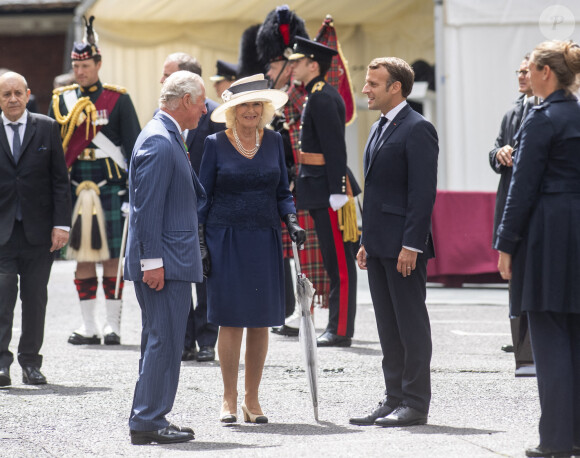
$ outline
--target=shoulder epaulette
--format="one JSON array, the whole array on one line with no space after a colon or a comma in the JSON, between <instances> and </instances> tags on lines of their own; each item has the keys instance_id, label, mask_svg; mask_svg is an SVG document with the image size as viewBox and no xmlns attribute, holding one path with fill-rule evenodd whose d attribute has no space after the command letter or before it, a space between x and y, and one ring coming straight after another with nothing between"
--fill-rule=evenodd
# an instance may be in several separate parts
<instances>
[{"instance_id":1,"label":"shoulder epaulette","mask_svg":"<svg viewBox=\"0 0 580 458\"><path fill-rule=\"evenodd\" d=\"M56 88L53 90L53 94L58 95L71 90L76 90L79 86L77 83L70 85Z\"/></svg>"},{"instance_id":2,"label":"shoulder epaulette","mask_svg":"<svg viewBox=\"0 0 580 458\"><path fill-rule=\"evenodd\" d=\"M325 84L325 82L323 81L318 81L313 87L311 91L311 93L315 93L316 92L321 91Z\"/></svg>"},{"instance_id":3,"label":"shoulder epaulette","mask_svg":"<svg viewBox=\"0 0 580 458\"><path fill-rule=\"evenodd\" d=\"M125 88L121 86L105 83L103 84L103 88L108 90L118 92L122 94L126 94L127 92L126 88Z\"/></svg>"}]
</instances>

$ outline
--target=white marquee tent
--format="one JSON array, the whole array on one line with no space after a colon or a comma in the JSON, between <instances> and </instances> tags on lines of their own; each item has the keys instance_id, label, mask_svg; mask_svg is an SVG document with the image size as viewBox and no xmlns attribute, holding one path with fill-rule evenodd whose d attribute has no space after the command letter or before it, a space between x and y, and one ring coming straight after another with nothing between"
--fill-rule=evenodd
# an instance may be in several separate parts
<instances>
[{"instance_id":1,"label":"white marquee tent","mask_svg":"<svg viewBox=\"0 0 580 458\"><path fill-rule=\"evenodd\" d=\"M580 19L580 2L576 0L561 0L555 10L551 0L336 0L323 2L318 0L288 0L289 7L305 20L310 36L315 36L325 16L332 14L343 52L348 61L358 107L357 121L348 128L349 163L357 176L361 177L362 149L372 122L378 117L378 113L366 110L365 98L361 93L367 64L373 57L395 55L411 62L419 58L438 65L436 125L440 133L439 189L495 191L498 179L488 166L487 157L497 135L502 115L517 96L517 81L514 73L524 54L541 41L569 32L571 38L580 41L580 25L574 29L575 18ZM126 86L132 96L142 124L148 121L156 105L162 64L169 52L184 51L196 56L202 64L206 83L215 70L216 59L237 62L239 40L244 29L263 20L282 1L262 0L139 0L123 2L116 0L90 0L89 14L94 14L104 59L101 75L103 80ZM208 96L215 99L215 94L208 83Z\"/></svg>"}]
</instances>

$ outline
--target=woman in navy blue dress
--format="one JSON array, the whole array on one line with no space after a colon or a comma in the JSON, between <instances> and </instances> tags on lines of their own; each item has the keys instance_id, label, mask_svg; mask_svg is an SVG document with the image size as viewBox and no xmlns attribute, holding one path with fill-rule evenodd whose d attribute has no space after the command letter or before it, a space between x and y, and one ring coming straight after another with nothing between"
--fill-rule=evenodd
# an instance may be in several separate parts
<instances>
[{"instance_id":1,"label":"woman in navy blue dress","mask_svg":"<svg viewBox=\"0 0 580 458\"><path fill-rule=\"evenodd\" d=\"M572 42L552 41L537 45L530 58L529 68L533 94L544 99L542 104L532 109L518 134L519 145L502 220L498 230L495 248L500 250L499 269L503 278L511 280L510 313L515 316L523 312L528 315L532 348L536 366L541 412L539 427L540 445L526 450L526 455L531 457L550 456L567 457L580 454L580 106L573 92L578 89L578 75L580 71L580 48Z\"/></svg>"},{"instance_id":2,"label":"woman in navy blue dress","mask_svg":"<svg viewBox=\"0 0 580 458\"><path fill-rule=\"evenodd\" d=\"M267 417L263 414L258 398L258 391L268 347L268 327L283 325L285 319L284 272L281 236L281 218L285 221L290 237L299 244L304 243L305 233L298 225L293 200L288 184L282 139L279 133L263 128L271 119L275 110L286 104L287 96L284 92L267 89L267 82L261 74L238 80L222 96L225 102L212 113L211 119L215 122L225 122L227 130L207 137L200 172L200 179L208 196L207 204L199 209L200 241L207 283L208 321L219 326L218 352L224 385L224 392L220 420L225 423L237 422L237 386L240 351L244 328L246 328L245 379L245 394L242 406L245 420L258 423L267 423Z\"/></svg>"}]
</instances>

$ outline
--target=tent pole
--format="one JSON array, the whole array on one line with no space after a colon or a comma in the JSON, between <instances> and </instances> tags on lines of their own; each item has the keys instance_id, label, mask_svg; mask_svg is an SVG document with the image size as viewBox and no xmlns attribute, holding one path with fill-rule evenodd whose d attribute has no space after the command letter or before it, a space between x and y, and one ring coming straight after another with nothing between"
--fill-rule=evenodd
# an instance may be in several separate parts
<instances>
[{"instance_id":1,"label":"tent pole","mask_svg":"<svg viewBox=\"0 0 580 458\"><path fill-rule=\"evenodd\" d=\"M446 102L445 104L446 87L445 68L446 70L445 53L444 20L444 0L434 0L434 19L435 63L436 89L436 127L439 139L438 182L438 189L447 189L448 185L447 180L447 159L450 153L447 149L446 136L447 132L446 125Z\"/></svg>"}]
</instances>

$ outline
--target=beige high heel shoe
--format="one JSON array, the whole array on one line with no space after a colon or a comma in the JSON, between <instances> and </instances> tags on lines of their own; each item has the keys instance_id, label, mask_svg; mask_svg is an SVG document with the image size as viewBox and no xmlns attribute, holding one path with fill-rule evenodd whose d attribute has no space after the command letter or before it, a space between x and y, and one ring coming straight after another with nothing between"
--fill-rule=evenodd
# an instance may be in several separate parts
<instances>
[{"instance_id":1,"label":"beige high heel shoe","mask_svg":"<svg viewBox=\"0 0 580 458\"><path fill-rule=\"evenodd\" d=\"M265 415L261 414L254 414L249 411L249 410L244 403L241 407L243 412L245 422L255 423L260 424L264 424L268 423L268 419Z\"/></svg>"},{"instance_id":2,"label":"beige high heel shoe","mask_svg":"<svg viewBox=\"0 0 580 458\"><path fill-rule=\"evenodd\" d=\"M237 421L237 416L234 408L234 413L229 412L229 406L226 410L225 404L225 400L222 405L222 407L219 420L220 422L229 424L238 422Z\"/></svg>"}]
</instances>

